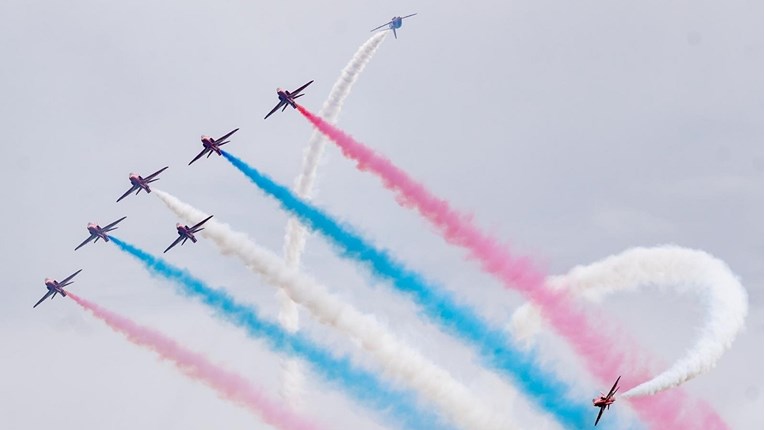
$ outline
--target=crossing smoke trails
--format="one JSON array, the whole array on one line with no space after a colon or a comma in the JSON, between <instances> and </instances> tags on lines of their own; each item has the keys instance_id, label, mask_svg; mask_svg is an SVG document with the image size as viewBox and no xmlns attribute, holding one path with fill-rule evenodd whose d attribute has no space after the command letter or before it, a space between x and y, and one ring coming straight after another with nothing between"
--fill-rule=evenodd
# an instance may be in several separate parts
<instances>
[{"instance_id":1,"label":"crossing smoke trails","mask_svg":"<svg viewBox=\"0 0 765 430\"><path fill-rule=\"evenodd\" d=\"M396 193L399 204L417 209L420 214L438 229L447 241L467 249L472 257L479 261L483 270L495 276L508 288L520 291L539 307L544 317L558 334L562 336L582 359L589 371L603 383L613 380L614 375L619 375L624 358L641 355L637 345L617 342L613 337L605 336L571 300L567 292L545 288L543 276L526 260L514 257L508 250L491 237L480 231L472 222L471 218L452 209L448 202L432 195L423 185L418 183L384 157L356 141L352 137L298 105L297 109L319 130L339 146L345 156L354 160L360 170L372 172L381 179L385 187ZM641 414L642 418L650 420L645 414Z\"/></svg>"},{"instance_id":2,"label":"crossing smoke trails","mask_svg":"<svg viewBox=\"0 0 765 430\"><path fill-rule=\"evenodd\" d=\"M382 413L391 415L405 427L415 429L446 428L439 419L429 412L419 409L415 398L408 393L391 388L372 374L356 367L345 357L336 357L301 335L288 333L278 325L261 319L253 309L239 303L223 291L213 289L189 273L113 236L109 236L111 240L118 248L139 260L149 272L174 282L184 295L195 297L228 321L244 329L253 337L263 338L275 349L281 352L305 359L326 379L337 383L355 399Z\"/></svg>"},{"instance_id":3,"label":"crossing smoke trails","mask_svg":"<svg viewBox=\"0 0 765 430\"><path fill-rule=\"evenodd\" d=\"M375 248L349 227L340 223L319 209L298 198L287 188L274 182L269 178L226 151L222 151L222 155L262 190L277 199L285 210L299 217L303 223L320 232L340 250L341 255L364 264L373 274L382 279L389 280L396 289L413 297L430 318L476 347L486 363L512 377L517 386L542 408L552 414L562 424L568 427L580 427L591 420L591 406L568 400L569 386L548 370L541 367L533 354L518 349L508 343L505 333L501 330L488 326L484 320L468 307L458 304L450 295L394 259L386 251Z\"/></svg>"},{"instance_id":4,"label":"crossing smoke trails","mask_svg":"<svg viewBox=\"0 0 765 430\"><path fill-rule=\"evenodd\" d=\"M486 429L509 430L515 427L492 412L465 387L445 371L396 338L372 317L361 313L328 292L325 287L308 277L289 267L275 255L253 243L245 234L233 231L228 225L212 219L206 223L202 236L214 241L224 255L235 255L250 268L259 273L272 285L283 288L290 298L303 305L321 322L335 327L358 342L384 366L385 374L395 376L398 381L414 388L425 398L438 406L443 414L459 426L466 429ZM154 194L178 216L191 223L209 216L165 192L154 188Z\"/></svg>"},{"instance_id":5,"label":"crossing smoke trails","mask_svg":"<svg viewBox=\"0 0 765 430\"><path fill-rule=\"evenodd\" d=\"M603 297L621 291L633 291L642 286L656 286L663 290L671 289L681 293L698 295L708 312L696 342L671 367L652 379L624 393L622 397L633 397L649 395L677 386L712 369L743 328L748 309L746 291L725 263L705 252L674 246L663 246L652 248L633 248L590 265L574 267L567 275L550 278L549 284L553 288L565 288L592 301L601 301Z\"/></svg>"},{"instance_id":6,"label":"crossing smoke trails","mask_svg":"<svg viewBox=\"0 0 765 430\"><path fill-rule=\"evenodd\" d=\"M336 122L345 100L359 76L385 38L387 32L375 33L363 44L362 44L342 71L320 111L319 115L331 124ZM322 134L315 130L311 136L306 150L304 154L302 170L295 183L295 191L299 196L309 199L313 189L316 178L318 166L326 145L326 138ZM303 250L306 242L306 230L296 219L290 218L287 224L285 236L284 257L288 266L292 268L298 268ZM288 360L283 363L285 371L283 389L283 396L295 407L299 400L302 383L302 374L298 362L294 360ZM281 305L279 320L288 331L295 332L299 326L299 316L297 306L281 289L279 294Z\"/></svg>"},{"instance_id":7,"label":"crossing smoke trails","mask_svg":"<svg viewBox=\"0 0 765 430\"><path fill-rule=\"evenodd\" d=\"M133 344L147 348L157 353L160 357L173 363L177 369L192 379L201 382L217 391L219 395L227 400L245 407L269 424L281 429L290 430L318 430L319 427L294 414L273 401L241 376L216 366L203 356L187 349L158 332L139 325L125 317L121 316L76 295L69 291L67 296L117 332L121 333Z\"/></svg>"}]
</instances>

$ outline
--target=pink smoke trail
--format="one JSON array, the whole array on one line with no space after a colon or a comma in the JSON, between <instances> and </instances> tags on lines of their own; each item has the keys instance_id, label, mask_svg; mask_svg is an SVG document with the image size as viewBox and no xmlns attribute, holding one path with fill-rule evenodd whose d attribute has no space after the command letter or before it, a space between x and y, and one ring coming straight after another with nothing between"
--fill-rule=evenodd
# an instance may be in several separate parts
<instances>
[{"instance_id":1,"label":"pink smoke trail","mask_svg":"<svg viewBox=\"0 0 765 430\"><path fill-rule=\"evenodd\" d=\"M151 349L165 359L173 363L178 369L191 378L207 385L214 389L224 398L245 407L263 419L266 423L285 430L318 430L319 427L296 415L272 401L246 380L240 376L216 366L201 355L185 348L160 333L137 324L100 306L86 300L68 291L67 296L101 320L114 330L125 335L131 343Z\"/></svg>"},{"instance_id":2,"label":"pink smoke trail","mask_svg":"<svg viewBox=\"0 0 765 430\"><path fill-rule=\"evenodd\" d=\"M447 201L435 197L421 184L411 178L388 159L376 153L336 127L297 104L297 109L319 130L340 148L345 156L354 160L360 170L372 172L381 179L385 187L396 193L399 204L415 209L436 227L447 241L467 249L471 257L478 260L483 270L495 276L509 289L518 290L539 307L542 314L559 335L563 337L582 359L588 370L604 384L613 380L625 370L625 363L643 355L637 345L628 341L620 333L618 341L610 336L603 336L602 324L594 324L575 304L565 291L546 288L544 284L545 276L533 266L529 258L517 258L491 237L480 231L473 223L471 218L452 209ZM693 422L700 422L702 416L711 421L716 428L727 428L723 421L709 406L691 406L687 403L671 408L664 407L665 403L688 398L675 390L669 399L650 398L630 399L643 420L655 428L693 429ZM622 378L631 382L629 386L650 379L650 375L645 373L642 380L635 377L636 368L630 366L631 376ZM693 419L682 415L683 411L694 414Z\"/></svg>"}]
</instances>

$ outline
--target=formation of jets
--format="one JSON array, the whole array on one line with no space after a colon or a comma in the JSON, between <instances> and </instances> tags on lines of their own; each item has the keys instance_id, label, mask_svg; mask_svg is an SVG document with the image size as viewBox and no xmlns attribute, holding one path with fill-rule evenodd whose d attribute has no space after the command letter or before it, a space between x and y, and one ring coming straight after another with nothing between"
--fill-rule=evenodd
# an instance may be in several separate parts
<instances>
[{"instance_id":1,"label":"formation of jets","mask_svg":"<svg viewBox=\"0 0 765 430\"><path fill-rule=\"evenodd\" d=\"M621 377L620 375L606 396L602 392L598 398L593 399L593 406L600 408L594 424L596 427L605 409L610 409L610 405L612 405L616 400L615 395L618 389L618 384Z\"/></svg>"},{"instance_id":2,"label":"formation of jets","mask_svg":"<svg viewBox=\"0 0 765 430\"><path fill-rule=\"evenodd\" d=\"M129 178L132 187L117 199L117 203L132 193L139 194L142 190L148 193L152 193L149 184L158 180L158 176L169 167L165 167L145 177L135 173L130 173ZM236 128L216 140L204 134L201 139L203 150L188 163L190 165L205 155L209 158L213 154L222 155L220 147L230 142L226 140L240 129ZM295 100L305 94L301 92L315 81L312 80L291 92L280 88L276 90L279 102L264 118L265 120L279 109L283 111L290 105L294 110L297 106ZM177 222L176 227L178 237L164 250L164 254L180 243L182 246L188 239L196 244L197 240L194 234L203 230L203 225L214 216L211 215L191 227ZM91 241L96 242L100 239L109 243L109 237L108 233L116 229L118 224L127 217L123 217L103 227L95 223L90 223L86 226L90 236L75 248L75 251ZM50 278L43 280L48 292L32 307L35 308L49 297L54 298L58 294L68 296L63 288L73 283L72 279L83 270L81 268L60 282ZM609 409L616 400L615 396L621 376L616 381L607 395L602 395L592 400L593 406L599 408L599 412L595 421L595 427L602 417L604 410ZM375 31L385 28L393 31L394 37L397 38L397 29L401 28L404 19L418 15L414 13L406 16L395 16L388 22L371 30Z\"/></svg>"}]
</instances>

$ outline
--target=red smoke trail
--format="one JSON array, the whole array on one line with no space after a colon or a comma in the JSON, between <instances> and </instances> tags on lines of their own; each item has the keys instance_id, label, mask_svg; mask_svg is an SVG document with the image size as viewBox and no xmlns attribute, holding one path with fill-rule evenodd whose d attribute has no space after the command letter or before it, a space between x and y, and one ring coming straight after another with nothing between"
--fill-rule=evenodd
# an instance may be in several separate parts
<instances>
[{"instance_id":1,"label":"red smoke trail","mask_svg":"<svg viewBox=\"0 0 765 430\"><path fill-rule=\"evenodd\" d=\"M625 362L644 355L637 346L628 341L603 335L602 325L593 323L575 304L565 291L548 289L544 284L545 276L534 267L529 259L515 257L503 246L477 228L470 217L453 210L447 201L438 198L387 159L355 140L344 132L308 111L300 105L296 108L320 131L337 145L346 157L354 160L360 170L372 172L382 180L384 186L397 194L397 200L401 205L415 209L436 227L447 241L467 249L472 257L477 260L485 271L495 276L509 289L518 290L539 307L544 317L560 336L564 337L583 360L589 371L603 383L611 382L626 369ZM671 408L662 407L669 401L673 402L680 397L672 397L664 401L643 398L634 403L643 420L652 424L654 428L692 429L697 418L702 416L719 424L719 428L727 428L721 419L708 407L695 406L694 420L681 416L683 410L692 408L686 403L685 407ZM634 383L651 379L649 374L634 375L635 368L630 365L631 375L625 375L623 380ZM653 408L639 405L652 404Z\"/></svg>"},{"instance_id":2,"label":"red smoke trail","mask_svg":"<svg viewBox=\"0 0 765 430\"><path fill-rule=\"evenodd\" d=\"M71 292L67 292L68 297L103 321L114 330L124 335L132 343L153 350L162 358L171 362L186 375L209 386L217 391L221 397L246 407L269 424L281 429L290 430L318 430L319 427L304 420L272 401L246 380L240 376L216 366L201 355L188 350L174 341L155 331L137 324L126 318L79 297Z\"/></svg>"}]
</instances>

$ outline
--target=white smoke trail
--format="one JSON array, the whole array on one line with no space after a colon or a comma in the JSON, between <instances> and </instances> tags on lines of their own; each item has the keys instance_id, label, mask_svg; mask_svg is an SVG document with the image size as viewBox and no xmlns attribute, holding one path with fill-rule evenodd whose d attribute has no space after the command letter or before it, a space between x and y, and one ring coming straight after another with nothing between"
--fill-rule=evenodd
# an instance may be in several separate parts
<instances>
[{"instance_id":1,"label":"white smoke trail","mask_svg":"<svg viewBox=\"0 0 765 430\"><path fill-rule=\"evenodd\" d=\"M699 295L707 311L699 336L691 347L665 371L625 393L623 397L634 397L654 394L679 385L712 369L743 328L748 309L746 290L724 262L703 251L673 246L661 246L652 248L633 248L586 266L577 266L563 276L549 277L547 285L553 288L568 288L578 295L595 302L601 301L605 296L620 291L630 291L642 286L655 286L662 289ZM538 310L526 303L514 313L511 323L513 333L523 340L528 340L538 330L542 320Z\"/></svg>"},{"instance_id":2,"label":"white smoke trail","mask_svg":"<svg viewBox=\"0 0 765 430\"><path fill-rule=\"evenodd\" d=\"M399 383L407 385L415 390L425 399L437 406L444 416L458 426L467 429L511 429L515 427L507 419L492 411L463 385L444 370L398 339L372 317L361 313L328 292L326 288L311 278L289 267L277 256L260 247L249 239L246 234L234 231L227 225L213 219L206 223L201 235L214 241L223 255L235 255L252 270L260 274L268 283L284 289L291 299L305 307L321 322L336 328L355 340L383 366L385 374L392 377ZM154 193L178 216L190 223L206 218L206 214L162 191L155 189Z\"/></svg>"},{"instance_id":3,"label":"white smoke trail","mask_svg":"<svg viewBox=\"0 0 765 430\"><path fill-rule=\"evenodd\" d=\"M387 32L375 34L362 44L342 71L318 114L328 121L335 124L345 100L349 94L354 83L386 36ZM296 179L295 188L296 194L306 199L310 198L316 176L318 165L326 145L326 139L320 131L314 130L304 154L302 171ZM287 266L294 269L298 268L306 240L307 230L292 216L288 221L285 234L284 255ZM297 360L286 358L282 364L284 371L284 379L282 389L282 395L294 408L298 408L303 379L300 364ZM280 323L290 332L294 333L299 327L298 307L283 290L278 290L277 295L281 304L279 316Z\"/></svg>"}]
</instances>

